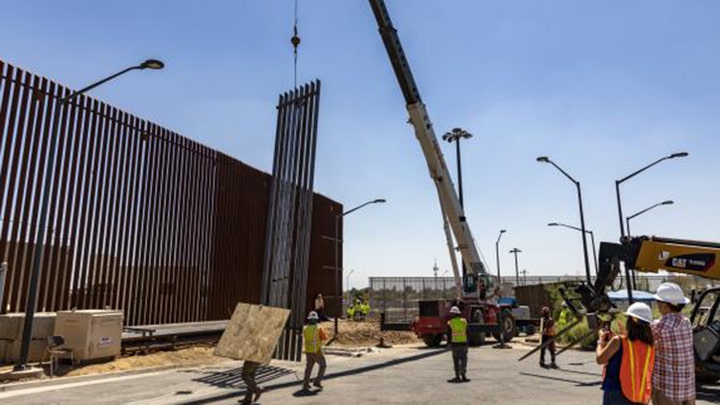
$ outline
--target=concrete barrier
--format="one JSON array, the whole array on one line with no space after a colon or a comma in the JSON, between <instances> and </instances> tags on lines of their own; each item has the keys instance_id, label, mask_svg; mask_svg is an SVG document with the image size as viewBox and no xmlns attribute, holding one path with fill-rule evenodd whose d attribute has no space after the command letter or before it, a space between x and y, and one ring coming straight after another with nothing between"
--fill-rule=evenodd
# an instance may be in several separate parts
<instances>
[{"instance_id":1,"label":"concrete barrier","mask_svg":"<svg viewBox=\"0 0 720 405\"><path fill-rule=\"evenodd\" d=\"M12 313L8 314L0 315L0 363L10 364L16 362L19 356L22 339L22 335L25 318L25 313ZM28 361L35 362L41 360L46 352L47 345L46 338L54 334L54 330L56 313L36 313L33 322L33 330L29 353Z\"/></svg>"}]
</instances>

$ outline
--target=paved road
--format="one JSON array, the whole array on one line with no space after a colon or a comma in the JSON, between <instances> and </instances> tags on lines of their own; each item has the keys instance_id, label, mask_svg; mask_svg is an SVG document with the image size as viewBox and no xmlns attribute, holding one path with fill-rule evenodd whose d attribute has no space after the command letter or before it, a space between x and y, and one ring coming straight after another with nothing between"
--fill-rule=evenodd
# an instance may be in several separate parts
<instances>
[{"instance_id":1,"label":"paved road","mask_svg":"<svg viewBox=\"0 0 720 405\"><path fill-rule=\"evenodd\" d=\"M372 403L395 404L527 404L541 401L550 404L599 404L601 400L601 370L594 362L593 353L569 351L561 355L560 370L546 370L538 367L536 357L519 363L517 359L529 349L518 345L513 349L493 349L487 346L470 350L468 377L473 381L462 384L452 384L445 381L453 376L450 352L443 349L430 349L407 347L387 349L358 358L335 356L329 356L329 372L324 391L308 396L300 396L298 377L302 377L302 365L284 362L273 362L272 367L262 369L261 378L268 390L258 402L262 404L341 404ZM243 393L239 362L231 362L216 366L164 371L140 375L122 376L0 393L0 404L184 404L188 405L236 403ZM698 394L698 404L720 403L720 386L701 388Z\"/></svg>"}]
</instances>

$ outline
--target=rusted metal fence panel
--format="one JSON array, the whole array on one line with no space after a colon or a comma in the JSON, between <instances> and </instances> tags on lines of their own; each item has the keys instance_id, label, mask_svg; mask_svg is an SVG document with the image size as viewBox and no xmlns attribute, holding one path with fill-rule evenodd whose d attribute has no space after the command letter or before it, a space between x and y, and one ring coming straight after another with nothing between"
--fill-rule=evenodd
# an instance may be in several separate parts
<instances>
[{"instance_id":1,"label":"rusted metal fence panel","mask_svg":"<svg viewBox=\"0 0 720 405\"><path fill-rule=\"evenodd\" d=\"M21 312L25 308L29 277L36 248L43 246L37 309L49 311L107 307L124 310L127 325L193 322L229 318L236 302L260 303L271 176L171 131L83 95L64 105L56 101L71 91L54 82L0 61L0 260L9 262L0 312ZM306 226L318 226L303 243L308 244L310 270L302 283L331 296L336 291L324 282L328 272L322 267L332 262L333 246L318 235L326 233L341 205L311 192L304 198L320 202L321 209L305 213ZM39 205L44 188L50 196L45 237L38 243ZM295 146L308 159L310 144ZM50 177L45 179L46 163L54 161ZM318 116L299 122L309 128ZM302 312L307 306L308 298L302 297ZM55 159L47 159L53 151Z\"/></svg>"}]
</instances>

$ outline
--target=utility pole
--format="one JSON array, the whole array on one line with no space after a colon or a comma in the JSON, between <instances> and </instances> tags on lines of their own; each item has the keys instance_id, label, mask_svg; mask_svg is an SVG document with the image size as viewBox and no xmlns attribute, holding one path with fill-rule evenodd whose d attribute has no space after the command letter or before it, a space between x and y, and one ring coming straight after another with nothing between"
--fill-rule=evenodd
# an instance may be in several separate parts
<instances>
[{"instance_id":1,"label":"utility pole","mask_svg":"<svg viewBox=\"0 0 720 405\"><path fill-rule=\"evenodd\" d=\"M515 257L515 261L516 279L516 286L520 286L519 277L518 261L517 254L522 252L521 250L517 248L513 248L513 249L509 251L509 253L513 253Z\"/></svg>"}]
</instances>

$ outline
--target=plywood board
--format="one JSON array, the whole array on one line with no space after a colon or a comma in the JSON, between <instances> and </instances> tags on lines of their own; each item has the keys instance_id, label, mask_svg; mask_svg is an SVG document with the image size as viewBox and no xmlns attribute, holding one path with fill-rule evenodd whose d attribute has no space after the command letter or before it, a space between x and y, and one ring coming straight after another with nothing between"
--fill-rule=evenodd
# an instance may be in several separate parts
<instances>
[{"instance_id":1,"label":"plywood board","mask_svg":"<svg viewBox=\"0 0 720 405\"><path fill-rule=\"evenodd\" d=\"M215 355L240 360L254 361L263 364L269 364L279 338L285 326L290 313L288 309L242 303L238 303L230 321L221 338L215 350Z\"/></svg>"}]
</instances>

